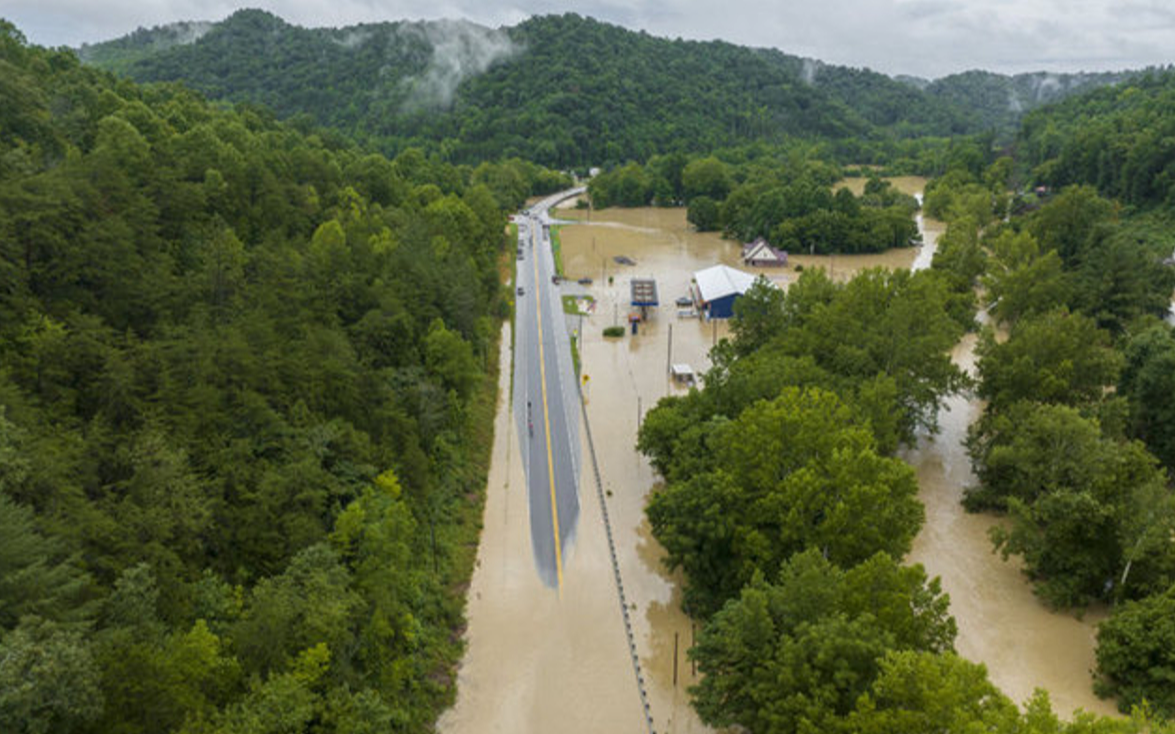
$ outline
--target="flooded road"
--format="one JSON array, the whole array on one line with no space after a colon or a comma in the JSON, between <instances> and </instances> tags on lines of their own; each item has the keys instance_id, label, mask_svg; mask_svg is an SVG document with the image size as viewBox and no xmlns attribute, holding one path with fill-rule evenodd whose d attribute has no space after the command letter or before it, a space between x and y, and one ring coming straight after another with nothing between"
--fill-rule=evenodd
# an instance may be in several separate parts
<instances>
[{"instance_id":1,"label":"flooded road","mask_svg":"<svg viewBox=\"0 0 1175 734\"><path fill-rule=\"evenodd\" d=\"M582 493L583 520L564 566L564 583L561 593L544 584L536 570L530 540L528 501L519 438L510 410L510 349L503 349L493 454L477 562L468 593L466 651L459 670L457 703L438 720L439 731L466 734L548 732L640 732L646 728L623 630L595 492ZM502 345L512 344L508 324L502 334Z\"/></svg>"},{"instance_id":2,"label":"flooded road","mask_svg":"<svg viewBox=\"0 0 1175 734\"><path fill-rule=\"evenodd\" d=\"M682 209L559 210L555 216L584 222L561 230L565 271L570 279L593 278L586 290L597 302L591 315L567 318L570 332L582 326L581 353L586 403L655 731L659 732L708 732L689 705L688 687L698 680L686 656L696 630L680 608L680 578L664 571L663 550L650 533L643 509L659 478L634 447L638 421L661 397L680 391L666 375L669 363L689 363L699 375L709 369L708 349L726 334L726 324L679 317L672 301L685 293L693 271L721 262L742 269L739 244L692 231ZM509 377L504 377L478 562L469 594L467 652L459 672L457 704L438 723L442 732L641 731L646 727L622 624L596 492L583 491L579 533L567 556L562 596L543 585L534 571L517 431L508 416ZM1056 710L1066 716L1076 707L1110 714L1112 707L1092 696L1090 680L1095 614L1082 621L1051 613L1038 603L1016 567L993 554L986 533L992 518L965 514L958 500L971 477L961 440L981 407L963 397L954 397L940 416L943 432L933 440L924 439L904 456L916 468L928 519L910 557L941 577L959 627L958 650L970 659L986 663L993 682L1020 703L1039 685L1050 690ZM795 263L828 268L839 281L868 266L928 267L940 226L922 223L924 246L877 255L792 258L793 267L757 269L783 285L796 279ZM631 277L656 277L661 303L636 335L605 339L603 327L626 323ZM969 336L955 350L956 362L971 367L974 336ZM917 193L923 179L900 179L902 190ZM589 463L580 479L580 487L595 486ZM503 350L502 375L509 375L509 350ZM637 264L620 266L612 258L624 255Z\"/></svg>"}]
</instances>

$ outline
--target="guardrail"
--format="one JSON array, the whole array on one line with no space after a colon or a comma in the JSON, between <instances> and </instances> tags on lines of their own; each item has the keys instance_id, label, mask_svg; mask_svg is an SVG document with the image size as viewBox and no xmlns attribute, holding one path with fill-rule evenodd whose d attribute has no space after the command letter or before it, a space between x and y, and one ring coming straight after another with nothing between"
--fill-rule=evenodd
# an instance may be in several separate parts
<instances>
[{"instance_id":1,"label":"guardrail","mask_svg":"<svg viewBox=\"0 0 1175 734\"><path fill-rule=\"evenodd\" d=\"M585 430L602 516L606 532L609 550L630 656L637 682L638 690L647 726L648 734L655 734L654 725L633 632L613 535L608 511L585 402L581 386L578 390Z\"/></svg>"}]
</instances>

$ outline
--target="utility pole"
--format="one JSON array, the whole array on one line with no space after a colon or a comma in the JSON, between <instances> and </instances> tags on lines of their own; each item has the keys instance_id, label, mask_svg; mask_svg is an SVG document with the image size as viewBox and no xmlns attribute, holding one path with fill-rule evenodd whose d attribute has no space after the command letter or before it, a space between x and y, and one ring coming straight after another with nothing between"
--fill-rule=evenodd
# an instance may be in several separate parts
<instances>
[{"instance_id":1,"label":"utility pole","mask_svg":"<svg viewBox=\"0 0 1175 734\"><path fill-rule=\"evenodd\" d=\"M672 356L673 334L673 324L669 322L668 329L668 339L667 362L667 372L671 373L672 369Z\"/></svg>"}]
</instances>

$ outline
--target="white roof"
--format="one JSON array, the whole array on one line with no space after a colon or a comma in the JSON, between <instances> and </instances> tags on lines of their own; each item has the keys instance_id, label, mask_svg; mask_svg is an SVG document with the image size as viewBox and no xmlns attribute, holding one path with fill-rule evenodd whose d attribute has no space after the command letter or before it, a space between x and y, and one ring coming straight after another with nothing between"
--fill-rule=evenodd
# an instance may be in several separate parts
<instances>
[{"instance_id":1,"label":"white roof","mask_svg":"<svg viewBox=\"0 0 1175 734\"><path fill-rule=\"evenodd\" d=\"M744 247L743 260L760 259L775 261L783 260L786 255L770 245L765 241L761 239Z\"/></svg>"},{"instance_id":2,"label":"white roof","mask_svg":"<svg viewBox=\"0 0 1175 734\"><path fill-rule=\"evenodd\" d=\"M694 277L702 300L709 302L734 294L743 294L750 288L756 279L756 275L742 271L723 265L716 265L709 268L695 272Z\"/></svg>"}]
</instances>

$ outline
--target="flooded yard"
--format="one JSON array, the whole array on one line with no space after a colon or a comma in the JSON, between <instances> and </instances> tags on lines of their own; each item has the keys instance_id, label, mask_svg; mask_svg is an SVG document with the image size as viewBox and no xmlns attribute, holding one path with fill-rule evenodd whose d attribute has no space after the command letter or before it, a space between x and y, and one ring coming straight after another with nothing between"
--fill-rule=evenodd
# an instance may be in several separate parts
<instances>
[{"instance_id":1,"label":"flooded yard","mask_svg":"<svg viewBox=\"0 0 1175 734\"><path fill-rule=\"evenodd\" d=\"M686 656L697 630L680 609L680 579L664 571L662 547L651 537L643 509L659 478L634 447L639 420L661 397L682 390L668 378L669 364L686 362L700 375L709 368L708 349L726 334L727 324L680 317L673 301L686 293L693 272L721 262L741 269L740 244L692 231L682 209L648 209L560 210L554 215L582 222L561 228L564 269L569 279L592 278L591 286L566 288L592 296L596 305L589 315L568 317L571 333L582 327L580 346L586 403L655 731L668 733L708 731L689 706L687 688L698 680ZM524 481L514 425L509 416L509 365L506 361L482 540L469 598L468 650L460 671L457 704L439 721L442 732L641 731L645 724L629 656L590 462L585 461L580 483L582 512L577 540L566 558L563 595L541 584L531 559ZM940 575L959 626L958 650L967 657L987 664L992 681L1021 704L1036 686L1048 688L1059 713L1068 716L1074 708L1110 713L1113 707L1093 697L1090 680L1095 614L1082 621L1046 610L1037 601L1015 565L992 553L987 531L993 518L966 514L958 503L963 489L972 480L961 440L981 407L963 396L952 397L940 417L943 433L905 452L917 472L928 519L909 560L923 563L931 575ZM838 281L875 265L905 268L928 267L940 226L922 221L924 245L877 255L792 258L790 267L762 269L783 285L796 279L795 264L827 268ZM604 327L627 324L629 284L632 277L656 278L661 304L633 336L603 337ZM955 361L970 369L974 336L969 336L955 349ZM901 189L917 194L924 180L911 178L896 181ZM615 257L627 257L636 264L617 264Z\"/></svg>"}]
</instances>

